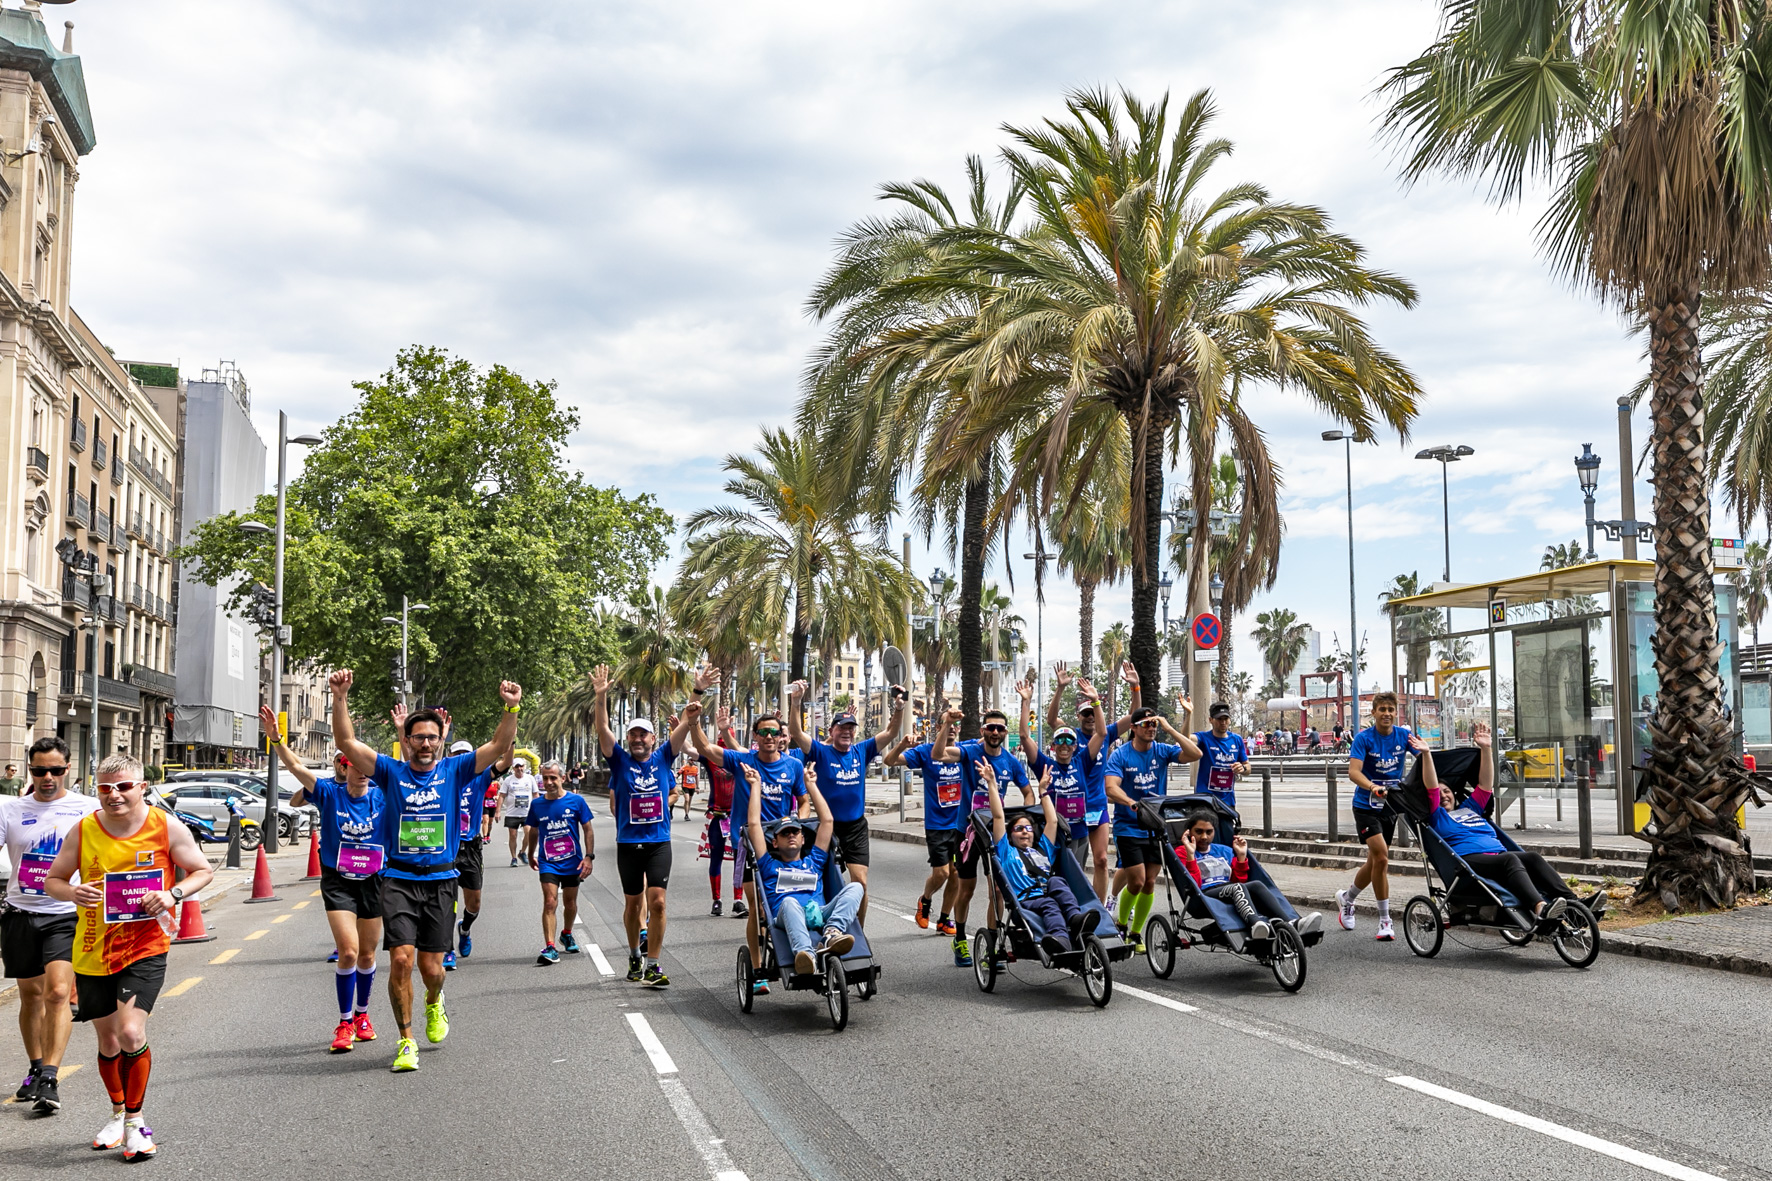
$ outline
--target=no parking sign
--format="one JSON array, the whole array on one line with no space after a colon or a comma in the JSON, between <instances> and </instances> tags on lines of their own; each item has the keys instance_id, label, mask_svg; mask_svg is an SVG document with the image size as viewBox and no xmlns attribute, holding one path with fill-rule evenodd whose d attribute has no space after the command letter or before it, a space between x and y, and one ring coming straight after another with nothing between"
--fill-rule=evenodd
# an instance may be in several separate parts
<instances>
[{"instance_id":1,"label":"no parking sign","mask_svg":"<svg viewBox=\"0 0 1772 1181\"><path fill-rule=\"evenodd\" d=\"M1215 649L1220 640L1222 624L1217 616L1209 612L1204 612L1196 616L1192 624L1192 634L1196 647L1203 649Z\"/></svg>"}]
</instances>

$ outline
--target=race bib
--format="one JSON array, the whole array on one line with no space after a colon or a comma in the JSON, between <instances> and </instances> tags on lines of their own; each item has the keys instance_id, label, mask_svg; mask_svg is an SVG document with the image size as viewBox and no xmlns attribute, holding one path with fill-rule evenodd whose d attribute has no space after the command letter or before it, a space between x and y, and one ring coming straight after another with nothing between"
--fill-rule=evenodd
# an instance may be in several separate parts
<instances>
[{"instance_id":1,"label":"race bib","mask_svg":"<svg viewBox=\"0 0 1772 1181\"><path fill-rule=\"evenodd\" d=\"M1210 789L1216 792L1234 792L1236 777L1234 769L1213 767L1209 770L1207 784Z\"/></svg>"},{"instance_id":2,"label":"race bib","mask_svg":"<svg viewBox=\"0 0 1772 1181\"><path fill-rule=\"evenodd\" d=\"M164 889L164 871L160 869L143 870L105 873L103 882L104 922L110 924L149 921L154 917L143 912L141 905L145 895Z\"/></svg>"},{"instance_id":3,"label":"race bib","mask_svg":"<svg viewBox=\"0 0 1772 1181\"><path fill-rule=\"evenodd\" d=\"M971 809L975 811L980 809L984 809L989 807L990 796L988 791L980 789L973 792L971 803Z\"/></svg>"},{"instance_id":4,"label":"race bib","mask_svg":"<svg viewBox=\"0 0 1772 1181\"><path fill-rule=\"evenodd\" d=\"M382 871L384 860L384 851L382 845L358 842L340 841L336 865L340 875L353 879L365 879Z\"/></svg>"},{"instance_id":5,"label":"race bib","mask_svg":"<svg viewBox=\"0 0 1772 1181\"><path fill-rule=\"evenodd\" d=\"M1230 865L1220 857L1207 855L1199 857L1197 861L1203 880L1209 882L1230 877L1231 869Z\"/></svg>"},{"instance_id":6,"label":"race bib","mask_svg":"<svg viewBox=\"0 0 1772 1181\"><path fill-rule=\"evenodd\" d=\"M781 894L792 894L809 893L817 890L819 882L819 874L811 869L793 867L780 870L777 877L777 892Z\"/></svg>"},{"instance_id":7,"label":"race bib","mask_svg":"<svg viewBox=\"0 0 1772 1181\"><path fill-rule=\"evenodd\" d=\"M1081 796L1056 796L1055 805L1058 814L1068 822L1082 819L1085 813L1085 799Z\"/></svg>"},{"instance_id":8,"label":"race bib","mask_svg":"<svg viewBox=\"0 0 1772 1181\"><path fill-rule=\"evenodd\" d=\"M467 837L471 835L472 825L472 819L469 807L464 806L461 810L461 817L459 835L463 837Z\"/></svg>"},{"instance_id":9,"label":"race bib","mask_svg":"<svg viewBox=\"0 0 1772 1181\"><path fill-rule=\"evenodd\" d=\"M27 895L42 896L46 894L44 884L49 870L54 860L54 855L35 852L25 852L21 856L16 868L16 875L21 893Z\"/></svg>"},{"instance_id":10,"label":"race bib","mask_svg":"<svg viewBox=\"0 0 1772 1181\"><path fill-rule=\"evenodd\" d=\"M1086 822L1089 826L1093 827L1102 823L1105 812L1105 809L1092 809L1087 811L1086 816Z\"/></svg>"},{"instance_id":11,"label":"race bib","mask_svg":"<svg viewBox=\"0 0 1772 1181\"><path fill-rule=\"evenodd\" d=\"M939 781L936 788L936 796L938 804L943 807L952 807L959 804L962 793L962 786L960 781Z\"/></svg>"},{"instance_id":12,"label":"race bib","mask_svg":"<svg viewBox=\"0 0 1772 1181\"><path fill-rule=\"evenodd\" d=\"M628 801L629 822L633 824L649 824L661 821L664 817L664 796L659 792L630 794Z\"/></svg>"},{"instance_id":13,"label":"race bib","mask_svg":"<svg viewBox=\"0 0 1772 1181\"><path fill-rule=\"evenodd\" d=\"M545 837L542 843L542 851L544 859L551 862L559 862L577 856L577 844L575 838L570 834Z\"/></svg>"},{"instance_id":14,"label":"race bib","mask_svg":"<svg viewBox=\"0 0 1772 1181\"><path fill-rule=\"evenodd\" d=\"M405 854L432 854L444 852L447 848L446 833L446 820L440 817L422 818L402 817L399 824L399 851Z\"/></svg>"}]
</instances>

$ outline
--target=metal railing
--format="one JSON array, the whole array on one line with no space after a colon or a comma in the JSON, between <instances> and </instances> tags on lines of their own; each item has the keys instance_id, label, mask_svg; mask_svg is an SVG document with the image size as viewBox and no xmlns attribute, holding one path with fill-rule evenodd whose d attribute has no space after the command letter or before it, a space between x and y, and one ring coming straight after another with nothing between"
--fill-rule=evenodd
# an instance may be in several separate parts
<instances>
[{"instance_id":1,"label":"metal railing","mask_svg":"<svg viewBox=\"0 0 1772 1181\"><path fill-rule=\"evenodd\" d=\"M143 515L139 511L128 518L127 531L128 535L145 542L146 538L143 532Z\"/></svg>"},{"instance_id":2,"label":"metal railing","mask_svg":"<svg viewBox=\"0 0 1772 1181\"><path fill-rule=\"evenodd\" d=\"M68 496L67 514L69 519L80 526L85 527L90 524L90 504L87 497L79 494L70 489Z\"/></svg>"},{"instance_id":3,"label":"metal railing","mask_svg":"<svg viewBox=\"0 0 1772 1181\"><path fill-rule=\"evenodd\" d=\"M94 438L93 445L92 462L95 467L101 469L106 468L108 457L108 450L107 445L102 438Z\"/></svg>"},{"instance_id":4,"label":"metal railing","mask_svg":"<svg viewBox=\"0 0 1772 1181\"><path fill-rule=\"evenodd\" d=\"M96 512L93 517L92 530L94 534L105 542L109 542L112 532L112 522L108 513L102 512Z\"/></svg>"},{"instance_id":5,"label":"metal railing","mask_svg":"<svg viewBox=\"0 0 1772 1181\"><path fill-rule=\"evenodd\" d=\"M140 610L143 606L144 594L143 587L139 584L132 584L130 605Z\"/></svg>"},{"instance_id":6,"label":"metal railing","mask_svg":"<svg viewBox=\"0 0 1772 1181\"><path fill-rule=\"evenodd\" d=\"M114 549L121 551L127 550L126 532L123 522L120 518L113 524L111 539L111 544Z\"/></svg>"},{"instance_id":7,"label":"metal railing","mask_svg":"<svg viewBox=\"0 0 1772 1181\"><path fill-rule=\"evenodd\" d=\"M27 450L27 459L28 467L39 470L46 478L49 472L49 457L43 449L32 445Z\"/></svg>"},{"instance_id":8,"label":"metal railing","mask_svg":"<svg viewBox=\"0 0 1772 1181\"><path fill-rule=\"evenodd\" d=\"M137 665L125 666L125 680L145 693L168 698L174 696L176 688L176 678L169 674Z\"/></svg>"},{"instance_id":9,"label":"metal railing","mask_svg":"<svg viewBox=\"0 0 1772 1181\"><path fill-rule=\"evenodd\" d=\"M87 440L87 428L83 419L75 418L72 423L72 429L70 443L73 450L78 451L85 451Z\"/></svg>"},{"instance_id":10,"label":"metal railing","mask_svg":"<svg viewBox=\"0 0 1772 1181\"><path fill-rule=\"evenodd\" d=\"M142 478L146 480L162 494L166 499L171 500L173 496L173 491L169 480L156 469L149 465L139 449L132 446L129 450L129 465Z\"/></svg>"},{"instance_id":11,"label":"metal railing","mask_svg":"<svg viewBox=\"0 0 1772 1181\"><path fill-rule=\"evenodd\" d=\"M120 462L113 462L110 467L110 480L113 485L121 485L124 481L124 465Z\"/></svg>"}]
</instances>

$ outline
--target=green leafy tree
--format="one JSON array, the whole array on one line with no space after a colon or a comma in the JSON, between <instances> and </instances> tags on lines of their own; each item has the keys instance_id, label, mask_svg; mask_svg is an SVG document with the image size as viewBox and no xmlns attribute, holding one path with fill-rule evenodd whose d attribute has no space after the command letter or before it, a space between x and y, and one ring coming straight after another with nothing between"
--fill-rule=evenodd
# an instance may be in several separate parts
<instances>
[{"instance_id":1,"label":"green leafy tree","mask_svg":"<svg viewBox=\"0 0 1772 1181\"><path fill-rule=\"evenodd\" d=\"M399 630L380 621L399 612L402 593L431 609L412 614L409 674L419 703L446 706L468 736L491 734L499 709L497 682L509 678L542 695L565 683L576 671L611 655L613 636L596 624L599 596L623 597L643 587L648 569L663 557L672 520L646 496L631 498L592 485L564 468L564 446L578 419L557 405L552 382L532 382L498 365L481 370L436 348L403 350L381 378L357 383L358 404L327 431L288 490L285 618L293 633L288 656L357 670L357 708L373 716L392 706L391 661L399 655ZM254 582L272 582L273 547L269 536L241 534L242 521L274 521L274 498L266 495L249 514L227 513L196 524L177 556L199 581L232 587L230 606L244 608Z\"/></svg>"}]
</instances>

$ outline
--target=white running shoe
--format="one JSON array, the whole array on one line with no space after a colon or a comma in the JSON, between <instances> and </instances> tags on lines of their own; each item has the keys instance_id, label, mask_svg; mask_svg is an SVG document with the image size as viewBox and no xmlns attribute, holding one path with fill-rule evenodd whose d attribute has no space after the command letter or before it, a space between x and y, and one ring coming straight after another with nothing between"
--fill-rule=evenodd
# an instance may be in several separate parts
<instances>
[{"instance_id":1,"label":"white running shoe","mask_svg":"<svg viewBox=\"0 0 1772 1181\"><path fill-rule=\"evenodd\" d=\"M158 1151L153 1139L153 1132L138 1118L126 1121L124 1131L124 1149L123 1158L127 1163L153 1157Z\"/></svg>"},{"instance_id":2,"label":"white running shoe","mask_svg":"<svg viewBox=\"0 0 1772 1181\"><path fill-rule=\"evenodd\" d=\"M1376 941L1394 941L1394 936L1392 922L1389 917L1382 917L1379 922L1379 926L1376 936Z\"/></svg>"},{"instance_id":3,"label":"white running shoe","mask_svg":"<svg viewBox=\"0 0 1772 1181\"><path fill-rule=\"evenodd\" d=\"M124 1116L120 1113L113 1115L94 1137L91 1145L94 1150L104 1151L117 1149L123 1145L125 1133L124 1128Z\"/></svg>"},{"instance_id":4,"label":"white running shoe","mask_svg":"<svg viewBox=\"0 0 1772 1181\"><path fill-rule=\"evenodd\" d=\"M1272 935L1272 930L1270 925L1267 921L1258 919L1250 928L1250 940L1259 941L1270 939Z\"/></svg>"},{"instance_id":5,"label":"white running shoe","mask_svg":"<svg viewBox=\"0 0 1772 1181\"><path fill-rule=\"evenodd\" d=\"M1337 890L1336 897L1339 910L1338 915L1341 928L1348 930L1354 930L1356 923L1355 906L1354 899L1348 895L1347 890Z\"/></svg>"}]
</instances>

